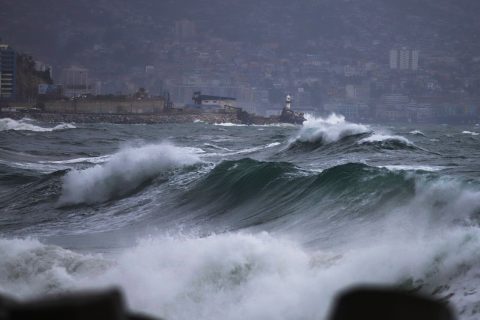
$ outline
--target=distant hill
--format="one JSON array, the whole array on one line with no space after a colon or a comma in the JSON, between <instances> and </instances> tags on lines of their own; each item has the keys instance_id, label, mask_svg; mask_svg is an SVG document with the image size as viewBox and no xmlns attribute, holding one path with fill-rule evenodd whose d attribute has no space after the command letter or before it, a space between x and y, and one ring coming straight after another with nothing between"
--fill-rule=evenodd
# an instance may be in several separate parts
<instances>
[{"instance_id":1,"label":"distant hill","mask_svg":"<svg viewBox=\"0 0 480 320\"><path fill-rule=\"evenodd\" d=\"M130 68L143 65L156 55L156 45L171 36L175 20L185 18L195 21L200 34L256 44L271 42L279 43L284 50L309 51L307 40L331 43L327 50L340 50L347 42L353 47L372 47L379 44L385 47L404 44L428 49L438 48L460 55L480 55L480 18L480 1L474 0L160 0L23 0L19 1L1 0L0 37L20 50L33 54L37 58L58 66L65 64L76 63L92 66L104 74L125 72Z\"/></svg>"}]
</instances>

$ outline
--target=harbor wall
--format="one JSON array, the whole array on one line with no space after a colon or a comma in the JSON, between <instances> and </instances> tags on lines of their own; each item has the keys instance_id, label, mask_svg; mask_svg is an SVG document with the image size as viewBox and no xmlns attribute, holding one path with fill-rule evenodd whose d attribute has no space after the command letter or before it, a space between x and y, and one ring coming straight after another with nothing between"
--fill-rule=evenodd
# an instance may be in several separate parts
<instances>
[{"instance_id":1,"label":"harbor wall","mask_svg":"<svg viewBox=\"0 0 480 320\"><path fill-rule=\"evenodd\" d=\"M44 109L46 112L63 113L79 113L102 114L155 114L162 113L165 108L165 101L162 99L150 99L148 100L117 100L119 101L111 100L72 100L50 101L45 103Z\"/></svg>"},{"instance_id":2,"label":"harbor wall","mask_svg":"<svg viewBox=\"0 0 480 320\"><path fill-rule=\"evenodd\" d=\"M140 124L185 123L201 122L210 123L242 123L236 113L174 113L152 114L109 114L77 113L32 112L0 112L0 118L9 118L17 120L27 117L45 122L58 123L62 122L69 123L106 123L129 124Z\"/></svg>"}]
</instances>

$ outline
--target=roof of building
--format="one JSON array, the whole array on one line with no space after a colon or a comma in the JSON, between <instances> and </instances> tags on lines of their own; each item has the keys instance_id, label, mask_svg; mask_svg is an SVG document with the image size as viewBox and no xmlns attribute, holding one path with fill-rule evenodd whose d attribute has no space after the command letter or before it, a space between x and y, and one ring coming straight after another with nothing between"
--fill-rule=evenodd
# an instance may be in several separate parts
<instances>
[{"instance_id":1,"label":"roof of building","mask_svg":"<svg viewBox=\"0 0 480 320\"><path fill-rule=\"evenodd\" d=\"M201 100L236 100L236 98L230 97L215 96L211 95L200 95L199 98Z\"/></svg>"}]
</instances>

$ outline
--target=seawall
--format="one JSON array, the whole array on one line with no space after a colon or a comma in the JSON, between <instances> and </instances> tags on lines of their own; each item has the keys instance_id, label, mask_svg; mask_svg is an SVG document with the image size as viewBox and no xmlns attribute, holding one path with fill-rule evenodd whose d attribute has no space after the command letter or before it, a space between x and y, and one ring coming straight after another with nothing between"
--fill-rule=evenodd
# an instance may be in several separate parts
<instances>
[{"instance_id":1,"label":"seawall","mask_svg":"<svg viewBox=\"0 0 480 320\"><path fill-rule=\"evenodd\" d=\"M58 122L77 123L105 123L128 124L148 124L171 123L191 123L196 121L200 121L208 123L225 123L227 122L240 124L242 122L237 115L237 113L174 113L152 114L102 114L80 113L60 113L38 112L0 112L0 118L10 118L18 120L26 117L45 122L60 123Z\"/></svg>"}]
</instances>

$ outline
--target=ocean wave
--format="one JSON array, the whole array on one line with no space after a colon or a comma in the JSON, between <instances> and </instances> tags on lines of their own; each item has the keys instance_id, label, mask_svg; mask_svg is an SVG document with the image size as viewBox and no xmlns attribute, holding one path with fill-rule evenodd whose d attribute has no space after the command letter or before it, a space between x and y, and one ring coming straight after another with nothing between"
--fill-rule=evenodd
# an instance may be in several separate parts
<instances>
[{"instance_id":1,"label":"ocean wave","mask_svg":"<svg viewBox=\"0 0 480 320\"><path fill-rule=\"evenodd\" d=\"M418 130L412 130L414 131L410 131L409 134L414 135L422 136L425 137L425 135L422 131Z\"/></svg>"},{"instance_id":2,"label":"ocean wave","mask_svg":"<svg viewBox=\"0 0 480 320\"><path fill-rule=\"evenodd\" d=\"M64 123L57 125L54 127L43 127L32 124L30 119L22 119L17 121L9 118L0 119L0 131L5 131L9 130L22 131L46 132L48 132L59 130L72 129L77 128L72 124Z\"/></svg>"},{"instance_id":3,"label":"ocean wave","mask_svg":"<svg viewBox=\"0 0 480 320\"><path fill-rule=\"evenodd\" d=\"M154 144L137 147L127 147L112 156L106 163L83 170L71 170L64 178L61 196L59 200L59 205L72 205L84 203L91 203L102 202L130 193L135 190L147 181L156 177L162 173L170 169L201 162L195 150L179 147L166 143Z\"/></svg>"},{"instance_id":4,"label":"ocean wave","mask_svg":"<svg viewBox=\"0 0 480 320\"><path fill-rule=\"evenodd\" d=\"M382 166L377 166L380 168L385 168L389 170L396 171L419 171L436 172L445 169L445 167L439 166L418 165L386 165Z\"/></svg>"},{"instance_id":5,"label":"ocean wave","mask_svg":"<svg viewBox=\"0 0 480 320\"><path fill-rule=\"evenodd\" d=\"M233 123L228 122L224 123L217 123L213 124L216 126L231 127L276 127L294 127L297 125L286 123L281 123L261 124L250 124L252 125Z\"/></svg>"},{"instance_id":6,"label":"ocean wave","mask_svg":"<svg viewBox=\"0 0 480 320\"><path fill-rule=\"evenodd\" d=\"M474 136L476 136L480 135L480 133L469 131L463 131L462 134L466 134Z\"/></svg>"},{"instance_id":7,"label":"ocean wave","mask_svg":"<svg viewBox=\"0 0 480 320\"><path fill-rule=\"evenodd\" d=\"M415 144L403 136L375 133L367 137L363 138L358 141L358 144L362 145L378 145L384 148L389 149L394 149L398 147L405 147L416 148Z\"/></svg>"},{"instance_id":8,"label":"ocean wave","mask_svg":"<svg viewBox=\"0 0 480 320\"><path fill-rule=\"evenodd\" d=\"M341 218L352 217L353 213L360 216L368 213L385 197L389 197L393 200L397 197L404 197L406 192L414 193L414 179L407 176L405 172L395 172L368 166L360 163L349 163L336 166L317 172L301 169L287 162L264 162L246 158L234 161L224 161L219 164L205 176L194 183L178 200L183 212L190 212L207 219L219 219L235 230L257 225L263 226L280 218L297 220L308 219L302 214L298 214L304 210L319 212L316 222L321 220L322 212L327 212L331 215L337 215ZM352 211L339 210L343 206L351 206Z\"/></svg>"},{"instance_id":9,"label":"ocean wave","mask_svg":"<svg viewBox=\"0 0 480 320\"><path fill-rule=\"evenodd\" d=\"M62 160L52 160L48 161L44 160L38 162L44 164L72 164L87 163L96 164L103 163L110 159L111 155L103 155L105 156L91 157L85 157L77 158Z\"/></svg>"},{"instance_id":10,"label":"ocean wave","mask_svg":"<svg viewBox=\"0 0 480 320\"><path fill-rule=\"evenodd\" d=\"M326 118L317 117L316 118L306 114L306 120L294 141L308 143L322 143L326 144L336 142L343 138L367 133L372 131L369 127L365 125L347 122L343 116L334 114L332 114Z\"/></svg>"},{"instance_id":11,"label":"ocean wave","mask_svg":"<svg viewBox=\"0 0 480 320\"><path fill-rule=\"evenodd\" d=\"M444 168L431 166L394 166L374 167L359 163L348 163L335 166L318 171L304 170L287 162L270 162L258 161L246 158L234 161L223 161L201 178L190 185L188 189L179 198L179 211L188 212L209 222L215 221L234 229L241 229L261 225L264 229L276 225L283 229L283 223L295 223L297 229L312 228L312 237L319 236L318 229L313 226L330 225L348 225L355 219L370 219L376 216L389 215L401 208L406 210L403 215L414 213L421 215L437 214L448 220L450 218L465 221L474 217L476 212L480 210L480 191L459 180L441 178L436 172ZM465 216L453 215L461 211ZM330 219L327 224L323 219Z\"/></svg>"},{"instance_id":12,"label":"ocean wave","mask_svg":"<svg viewBox=\"0 0 480 320\"><path fill-rule=\"evenodd\" d=\"M56 246L46 245L34 240L0 240L0 291L14 295L20 298L85 288L121 287L126 293L130 306L135 310L172 320L203 319L280 319L284 320L324 318L334 297L341 290L357 284L402 285L409 282L412 289L420 284L423 292L430 294L438 287L446 288L438 294L438 298L448 297L458 310L462 310L473 320L479 315L475 313L476 297L470 292L476 292L478 284L475 267L480 259L478 250L480 239L478 230L452 229L442 233L419 238L410 236L408 232L377 235L373 233L369 242L353 243L343 248L332 248L327 251L307 250L296 242L266 233L253 234L229 233L202 238L183 236L158 236L140 241L138 245L107 258L97 255L80 254Z\"/></svg>"},{"instance_id":13,"label":"ocean wave","mask_svg":"<svg viewBox=\"0 0 480 320\"><path fill-rule=\"evenodd\" d=\"M237 155L248 154L278 146L282 144L279 142L273 142L266 145L262 145L243 149L237 150L235 151L227 148L223 148L218 146L209 144L205 144L205 146L218 149L225 151L226 152L218 153L216 152L204 154L208 157L224 156L222 157Z\"/></svg>"},{"instance_id":14,"label":"ocean wave","mask_svg":"<svg viewBox=\"0 0 480 320\"><path fill-rule=\"evenodd\" d=\"M231 127L242 127L247 126L249 125L243 124L234 123L228 122L224 122L226 123L217 123L213 124L216 126Z\"/></svg>"}]
</instances>

